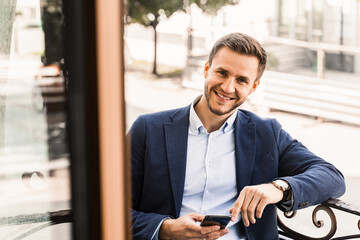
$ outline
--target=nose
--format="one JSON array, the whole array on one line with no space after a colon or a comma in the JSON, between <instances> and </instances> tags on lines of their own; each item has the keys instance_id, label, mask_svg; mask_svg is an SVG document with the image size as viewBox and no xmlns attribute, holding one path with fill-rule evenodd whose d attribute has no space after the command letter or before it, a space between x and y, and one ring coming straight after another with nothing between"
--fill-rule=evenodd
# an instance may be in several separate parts
<instances>
[{"instance_id":1,"label":"nose","mask_svg":"<svg viewBox=\"0 0 360 240\"><path fill-rule=\"evenodd\" d=\"M225 92L223 93L233 93L235 92L234 79L230 78L225 79L221 85L221 89Z\"/></svg>"}]
</instances>

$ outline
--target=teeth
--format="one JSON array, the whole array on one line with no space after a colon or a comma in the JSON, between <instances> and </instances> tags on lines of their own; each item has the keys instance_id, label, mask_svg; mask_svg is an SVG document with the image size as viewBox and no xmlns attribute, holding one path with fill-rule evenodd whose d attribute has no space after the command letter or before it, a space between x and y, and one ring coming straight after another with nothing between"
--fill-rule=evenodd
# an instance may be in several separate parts
<instances>
[{"instance_id":1,"label":"teeth","mask_svg":"<svg viewBox=\"0 0 360 240\"><path fill-rule=\"evenodd\" d=\"M230 100L231 98L226 97L218 93L217 94L218 96L226 100Z\"/></svg>"}]
</instances>

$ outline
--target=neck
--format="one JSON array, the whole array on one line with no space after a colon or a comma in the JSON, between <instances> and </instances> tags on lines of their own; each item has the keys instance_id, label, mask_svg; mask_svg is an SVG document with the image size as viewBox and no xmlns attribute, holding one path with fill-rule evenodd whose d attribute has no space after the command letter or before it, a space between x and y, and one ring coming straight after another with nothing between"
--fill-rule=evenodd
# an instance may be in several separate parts
<instances>
[{"instance_id":1,"label":"neck","mask_svg":"<svg viewBox=\"0 0 360 240\"><path fill-rule=\"evenodd\" d=\"M219 129L233 112L229 113L230 114L218 115L211 112L206 102L206 100L204 96L202 96L200 100L194 107L196 113L203 124L208 133L210 133Z\"/></svg>"}]
</instances>

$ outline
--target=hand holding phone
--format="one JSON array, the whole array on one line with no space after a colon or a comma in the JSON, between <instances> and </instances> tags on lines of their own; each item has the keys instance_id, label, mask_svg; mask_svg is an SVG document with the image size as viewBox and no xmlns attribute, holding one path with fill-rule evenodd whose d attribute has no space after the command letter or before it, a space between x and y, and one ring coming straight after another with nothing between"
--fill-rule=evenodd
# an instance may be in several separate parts
<instances>
[{"instance_id":1,"label":"hand holding phone","mask_svg":"<svg viewBox=\"0 0 360 240\"><path fill-rule=\"evenodd\" d=\"M211 226L216 225L220 226L220 229L224 229L226 227L229 222L231 218L231 216L225 215L206 215L202 222L201 222L200 226Z\"/></svg>"}]
</instances>

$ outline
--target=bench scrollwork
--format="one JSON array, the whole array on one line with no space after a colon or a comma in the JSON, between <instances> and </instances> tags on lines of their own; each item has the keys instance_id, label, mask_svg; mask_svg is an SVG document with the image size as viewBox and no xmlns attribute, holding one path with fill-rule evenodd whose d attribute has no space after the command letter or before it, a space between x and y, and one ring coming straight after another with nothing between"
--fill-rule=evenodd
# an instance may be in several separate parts
<instances>
[{"instance_id":1,"label":"bench scrollwork","mask_svg":"<svg viewBox=\"0 0 360 240\"><path fill-rule=\"evenodd\" d=\"M322 237L318 237L316 238L305 235L294 230L285 225L278 215L279 234L289 239L294 239L299 240L297 239L308 240L326 240L331 239L335 240L356 239L360 239L360 234L348 235L340 237L332 238L336 233L337 229L337 219L335 214L332 209L336 209L350 214L355 215L360 217L360 209L352 205L342 201L338 199L330 199L315 207L312 213L312 220L315 227L320 228L324 227L324 221L319 219L318 218L318 212L321 211L325 212L330 218L330 229L326 235ZM285 212L284 216L289 219L296 217L296 211L292 212ZM360 221L359 219L357 228L360 230Z\"/></svg>"}]
</instances>

